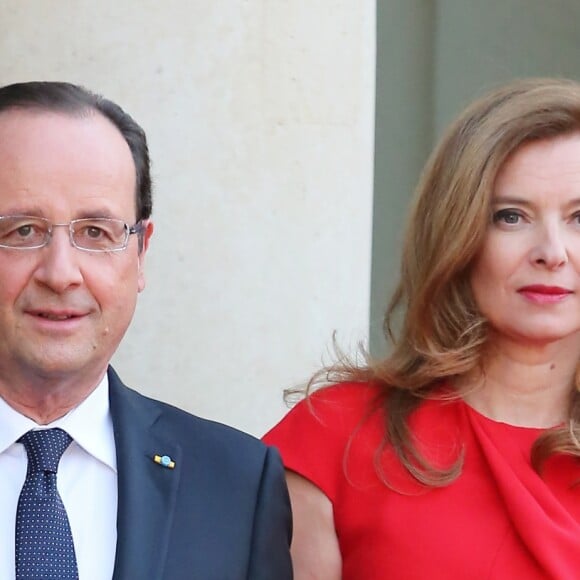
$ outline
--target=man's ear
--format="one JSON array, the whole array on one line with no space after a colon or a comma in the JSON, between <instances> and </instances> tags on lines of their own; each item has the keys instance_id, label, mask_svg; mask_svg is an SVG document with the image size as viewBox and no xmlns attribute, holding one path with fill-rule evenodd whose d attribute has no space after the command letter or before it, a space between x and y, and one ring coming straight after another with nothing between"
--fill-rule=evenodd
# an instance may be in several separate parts
<instances>
[{"instance_id":1,"label":"man's ear","mask_svg":"<svg viewBox=\"0 0 580 580\"><path fill-rule=\"evenodd\" d=\"M154 230L154 226L152 220L145 220L143 223L143 231L140 235L139 245L138 266L138 292L141 292L145 288L144 263L145 255L148 249L150 240Z\"/></svg>"}]
</instances>

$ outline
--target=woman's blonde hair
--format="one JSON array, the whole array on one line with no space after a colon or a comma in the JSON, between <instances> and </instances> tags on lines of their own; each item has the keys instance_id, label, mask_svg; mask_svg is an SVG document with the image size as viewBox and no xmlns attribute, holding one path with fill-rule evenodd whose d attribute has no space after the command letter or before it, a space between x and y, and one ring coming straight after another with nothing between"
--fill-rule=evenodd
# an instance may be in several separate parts
<instances>
[{"instance_id":1,"label":"woman's blonde hair","mask_svg":"<svg viewBox=\"0 0 580 580\"><path fill-rule=\"evenodd\" d=\"M371 381L381 387L381 404L385 410L386 430L384 443L392 446L409 472L418 480L428 485L444 485L453 480L461 471L461 458L448 470L434 469L417 451L407 424L409 414L444 381L478 369L487 339L486 321L479 313L470 287L470 268L480 249L491 215L490 203L496 178L505 160L524 143L551 138L580 131L580 83L569 80L533 78L515 81L492 92L470 105L450 126L427 162L420 178L405 237L399 284L385 314L385 335L392 347L390 355L381 361L366 356L366 365L351 364L346 357L340 357L337 363L318 372L309 383L309 388L320 381ZM576 393L571 404L569 425L547 432L536 442L532 454L533 464L539 472L545 459L553 453L562 452L580 456L580 401Z\"/></svg>"}]
</instances>

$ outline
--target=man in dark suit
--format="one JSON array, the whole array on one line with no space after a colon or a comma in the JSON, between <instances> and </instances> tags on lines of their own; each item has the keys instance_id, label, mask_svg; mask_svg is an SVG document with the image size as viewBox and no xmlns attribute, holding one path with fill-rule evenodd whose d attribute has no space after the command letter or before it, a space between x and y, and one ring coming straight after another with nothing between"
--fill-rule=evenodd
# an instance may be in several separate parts
<instances>
[{"instance_id":1,"label":"man in dark suit","mask_svg":"<svg viewBox=\"0 0 580 580\"><path fill-rule=\"evenodd\" d=\"M149 159L145 134L136 122L114 103L68 83L21 83L0 88L0 475L0 505L4 523L0 524L0 577L4 580L70 579L93 580L284 580L292 578L289 550L291 521L289 501L278 454L252 437L143 396L125 386L108 364L133 316L137 295L144 287L144 260L153 230Z\"/></svg>"}]
</instances>

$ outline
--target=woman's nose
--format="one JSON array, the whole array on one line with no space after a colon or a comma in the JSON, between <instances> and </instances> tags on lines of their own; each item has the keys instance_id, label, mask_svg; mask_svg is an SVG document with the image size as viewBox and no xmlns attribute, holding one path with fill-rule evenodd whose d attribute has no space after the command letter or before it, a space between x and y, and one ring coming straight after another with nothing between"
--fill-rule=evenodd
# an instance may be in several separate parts
<instances>
[{"instance_id":1,"label":"woman's nose","mask_svg":"<svg viewBox=\"0 0 580 580\"><path fill-rule=\"evenodd\" d=\"M536 265L551 269L557 269L568 262L568 254L565 239L565 235L558 226L550 228L546 228L541 232L541 236L532 250L531 259Z\"/></svg>"}]
</instances>

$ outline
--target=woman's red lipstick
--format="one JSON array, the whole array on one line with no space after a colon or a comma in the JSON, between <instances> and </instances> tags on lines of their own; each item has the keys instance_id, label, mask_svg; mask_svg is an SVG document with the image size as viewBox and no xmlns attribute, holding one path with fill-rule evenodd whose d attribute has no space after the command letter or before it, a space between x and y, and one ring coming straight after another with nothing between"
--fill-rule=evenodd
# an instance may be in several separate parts
<instances>
[{"instance_id":1,"label":"woman's red lipstick","mask_svg":"<svg viewBox=\"0 0 580 580\"><path fill-rule=\"evenodd\" d=\"M551 304L561 302L574 292L566 288L555 286L540 285L536 284L522 287L517 291L521 294L528 300L537 304Z\"/></svg>"}]
</instances>

